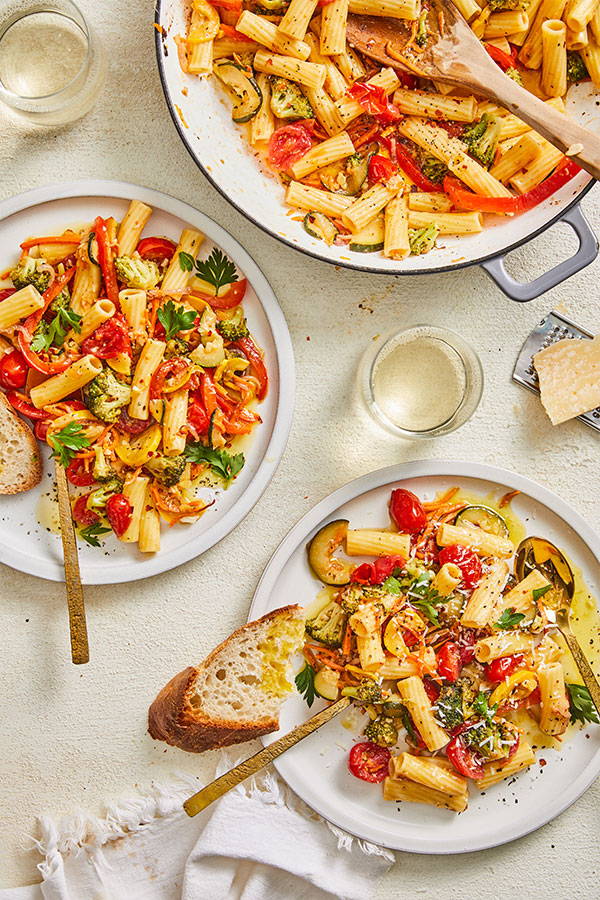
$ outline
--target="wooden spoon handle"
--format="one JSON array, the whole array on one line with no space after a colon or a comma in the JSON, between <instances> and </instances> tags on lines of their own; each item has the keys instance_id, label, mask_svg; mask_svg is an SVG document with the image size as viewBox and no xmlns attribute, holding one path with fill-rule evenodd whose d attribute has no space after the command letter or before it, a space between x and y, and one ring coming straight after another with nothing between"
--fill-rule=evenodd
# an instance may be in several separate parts
<instances>
[{"instance_id":1,"label":"wooden spoon handle","mask_svg":"<svg viewBox=\"0 0 600 900\"><path fill-rule=\"evenodd\" d=\"M478 79L472 79L472 87L492 99L531 126L560 150L579 164L595 178L600 180L600 136L596 135L545 103L502 73L500 69L490 60L485 66L477 66L481 71Z\"/></svg>"},{"instance_id":2,"label":"wooden spoon handle","mask_svg":"<svg viewBox=\"0 0 600 900\"><path fill-rule=\"evenodd\" d=\"M561 629L561 633L565 640L580 672L582 679L590 694L597 711L600 717L600 685L579 644L575 636L568 629Z\"/></svg>"},{"instance_id":3,"label":"wooden spoon handle","mask_svg":"<svg viewBox=\"0 0 600 900\"><path fill-rule=\"evenodd\" d=\"M238 765L209 784L185 801L183 806L187 814L191 817L202 811L230 790L267 765L287 750L329 721L343 710L347 708L351 701L349 697L343 697L311 718L251 757Z\"/></svg>"},{"instance_id":4,"label":"wooden spoon handle","mask_svg":"<svg viewBox=\"0 0 600 900\"><path fill-rule=\"evenodd\" d=\"M66 589L69 619L72 662L77 665L89 662L89 650L83 590L80 575L77 545L72 519L67 480L63 466L57 461L55 467L64 562Z\"/></svg>"}]
</instances>

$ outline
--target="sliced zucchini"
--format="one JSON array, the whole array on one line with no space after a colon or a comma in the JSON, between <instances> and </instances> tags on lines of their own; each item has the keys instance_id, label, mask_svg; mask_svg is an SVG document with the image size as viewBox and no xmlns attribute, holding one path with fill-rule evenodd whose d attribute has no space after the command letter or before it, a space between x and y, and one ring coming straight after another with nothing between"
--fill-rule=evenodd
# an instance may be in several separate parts
<instances>
[{"instance_id":1,"label":"sliced zucchini","mask_svg":"<svg viewBox=\"0 0 600 900\"><path fill-rule=\"evenodd\" d=\"M308 212L303 221L303 225L306 232L311 236L325 241L327 245L331 246L334 242L338 234L338 231L335 226L327 216L318 212Z\"/></svg>"},{"instance_id":2,"label":"sliced zucchini","mask_svg":"<svg viewBox=\"0 0 600 900\"><path fill-rule=\"evenodd\" d=\"M260 0L260 7L271 12L280 11L286 9L289 4L289 0Z\"/></svg>"},{"instance_id":3,"label":"sliced zucchini","mask_svg":"<svg viewBox=\"0 0 600 900\"><path fill-rule=\"evenodd\" d=\"M391 698L384 702L382 708L382 713L387 716L395 718L402 717L405 712L405 708L399 699Z\"/></svg>"},{"instance_id":4,"label":"sliced zucchini","mask_svg":"<svg viewBox=\"0 0 600 900\"><path fill-rule=\"evenodd\" d=\"M351 241L348 246L351 251L365 253L373 252L381 250L384 245L384 216L381 215L376 218L364 228L354 234Z\"/></svg>"},{"instance_id":5,"label":"sliced zucchini","mask_svg":"<svg viewBox=\"0 0 600 900\"><path fill-rule=\"evenodd\" d=\"M308 561L314 573L323 583L333 585L344 585L349 582L351 573L354 567L353 563L341 560L333 556L334 552L343 544L346 539L348 527L348 520L335 520L322 527L308 544Z\"/></svg>"},{"instance_id":6,"label":"sliced zucchini","mask_svg":"<svg viewBox=\"0 0 600 900\"><path fill-rule=\"evenodd\" d=\"M455 525L462 525L469 524L474 525L489 533L504 537L509 537L509 529L507 524L501 515L491 508L481 505L471 505L460 511L456 516L454 522Z\"/></svg>"},{"instance_id":7,"label":"sliced zucchini","mask_svg":"<svg viewBox=\"0 0 600 900\"><path fill-rule=\"evenodd\" d=\"M222 82L234 101L232 112L233 121L240 124L250 121L257 113L261 107L263 99L261 91L256 81L243 66L230 59L221 59L214 62L213 69L214 73Z\"/></svg>"},{"instance_id":8,"label":"sliced zucchini","mask_svg":"<svg viewBox=\"0 0 600 900\"><path fill-rule=\"evenodd\" d=\"M347 185L345 193L352 196L357 194L367 179L369 163L372 153L365 155L358 153L354 153L348 160L346 166L346 179Z\"/></svg>"},{"instance_id":9,"label":"sliced zucchini","mask_svg":"<svg viewBox=\"0 0 600 900\"><path fill-rule=\"evenodd\" d=\"M339 674L329 667L325 666L316 673L314 680L314 687L317 694L324 699L332 701L336 700L338 696Z\"/></svg>"},{"instance_id":10,"label":"sliced zucchini","mask_svg":"<svg viewBox=\"0 0 600 900\"><path fill-rule=\"evenodd\" d=\"M283 77L272 77L271 82L271 95L270 104L273 114L277 117L283 119L302 119L313 118L314 114L311 104L302 92L299 86Z\"/></svg>"}]
</instances>

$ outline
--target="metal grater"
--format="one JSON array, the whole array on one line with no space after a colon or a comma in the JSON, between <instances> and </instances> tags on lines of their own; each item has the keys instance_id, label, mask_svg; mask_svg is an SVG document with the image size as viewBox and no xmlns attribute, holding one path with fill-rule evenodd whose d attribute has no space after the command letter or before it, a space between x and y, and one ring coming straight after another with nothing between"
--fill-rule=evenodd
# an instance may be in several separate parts
<instances>
[{"instance_id":1,"label":"metal grater","mask_svg":"<svg viewBox=\"0 0 600 900\"><path fill-rule=\"evenodd\" d=\"M513 371L513 380L532 391L539 393L538 377L533 364L533 357L537 352L562 339L590 339L594 337L591 333L580 327L564 316L554 311L544 317L540 323L530 334L522 348ZM576 417L589 426L600 431L600 407Z\"/></svg>"}]
</instances>

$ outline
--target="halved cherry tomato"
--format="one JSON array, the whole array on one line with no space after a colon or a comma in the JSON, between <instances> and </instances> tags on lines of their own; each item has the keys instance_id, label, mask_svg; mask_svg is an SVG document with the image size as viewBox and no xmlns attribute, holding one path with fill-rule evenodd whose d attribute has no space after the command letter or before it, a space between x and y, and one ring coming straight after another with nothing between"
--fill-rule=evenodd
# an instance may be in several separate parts
<instances>
[{"instance_id":1,"label":"halved cherry tomato","mask_svg":"<svg viewBox=\"0 0 600 900\"><path fill-rule=\"evenodd\" d=\"M33 406L25 395L21 394L17 391L7 391L6 398L15 410L31 419L38 420L42 420L47 418L47 412Z\"/></svg>"},{"instance_id":2,"label":"halved cherry tomato","mask_svg":"<svg viewBox=\"0 0 600 900\"><path fill-rule=\"evenodd\" d=\"M446 680L452 683L456 681L460 674L462 667L461 653L458 644L452 641L444 643L436 655L438 674Z\"/></svg>"},{"instance_id":3,"label":"halved cherry tomato","mask_svg":"<svg viewBox=\"0 0 600 900\"><path fill-rule=\"evenodd\" d=\"M401 114L397 107L389 101L385 90L381 87L367 83L355 82L346 93L358 102L365 111L376 118L383 125L388 125L401 119Z\"/></svg>"},{"instance_id":4,"label":"halved cherry tomato","mask_svg":"<svg viewBox=\"0 0 600 900\"><path fill-rule=\"evenodd\" d=\"M159 237L148 237L141 240L137 246L137 251L142 258L155 261L170 260L174 255L177 245L172 241L168 239Z\"/></svg>"},{"instance_id":5,"label":"halved cherry tomato","mask_svg":"<svg viewBox=\"0 0 600 900\"><path fill-rule=\"evenodd\" d=\"M430 703L434 704L439 697L440 691L440 687L437 683L426 677L423 681L424 688Z\"/></svg>"},{"instance_id":6,"label":"halved cherry tomato","mask_svg":"<svg viewBox=\"0 0 600 900\"><path fill-rule=\"evenodd\" d=\"M308 128L300 122L281 127L274 132L269 141L268 155L269 163L281 171L287 171L291 165L307 153L312 148L312 141L311 134Z\"/></svg>"},{"instance_id":7,"label":"halved cherry tomato","mask_svg":"<svg viewBox=\"0 0 600 900\"><path fill-rule=\"evenodd\" d=\"M396 163L384 156L377 154L373 154L370 158L368 168L368 180L370 186L383 181L386 181L398 172L398 167Z\"/></svg>"},{"instance_id":8,"label":"halved cherry tomato","mask_svg":"<svg viewBox=\"0 0 600 900\"><path fill-rule=\"evenodd\" d=\"M120 315L116 315L104 322L87 338L81 344L81 350L83 354L91 354L100 359L111 359L124 352L131 356L131 344L126 324Z\"/></svg>"},{"instance_id":9,"label":"halved cherry tomato","mask_svg":"<svg viewBox=\"0 0 600 900\"><path fill-rule=\"evenodd\" d=\"M391 755L389 749L369 741L354 744L349 752L348 767L351 773L359 779L374 783L380 783L387 777Z\"/></svg>"},{"instance_id":10,"label":"halved cherry tomato","mask_svg":"<svg viewBox=\"0 0 600 900\"><path fill-rule=\"evenodd\" d=\"M438 560L441 567L446 563L452 563L458 566L462 574L462 583L467 588L473 588L480 580L482 573L481 563L478 557L473 551L466 547L461 545L453 545L443 548L438 555Z\"/></svg>"},{"instance_id":11,"label":"halved cherry tomato","mask_svg":"<svg viewBox=\"0 0 600 900\"><path fill-rule=\"evenodd\" d=\"M466 778L478 779L482 777L484 773L483 763L475 752L464 743L460 732L451 739L446 748L446 753L447 757L457 771ZM465 726L461 726L461 732L465 730Z\"/></svg>"},{"instance_id":12,"label":"halved cherry tomato","mask_svg":"<svg viewBox=\"0 0 600 900\"><path fill-rule=\"evenodd\" d=\"M28 367L24 355L18 350L14 349L5 355L0 359L0 386L8 390L17 390L25 385L27 378Z\"/></svg>"},{"instance_id":13,"label":"halved cherry tomato","mask_svg":"<svg viewBox=\"0 0 600 900\"><path fill-rule=\"evenodd\" d=\"M391 495L389 507L391 517L400 532L411 534L418 534L424 529L427 522L427 515L418 497L413 493L405 489L395 489Z\"/></svg>"},{"instance_id":14,"label":"halved cherry tomato","mask_svg":"<svg viewBox=\"0 0 600 900\"><path fill-rule=\"evenodd\" d=\"M208 432L210 422L210 418L206 411L203 403L201 391L194 391L189 393L187 416L188 422L195 432L198 437Z\"/></svg>"},{"instance_id":15,"label":"halved cherry tomato","mask_svg":"<svg viewBox=\"0 0 600 900\"><path fill-rule=\"evenodd\" d=\"M467 628L461 628L459 636L456 642L458 646L461 658L462 665L464 666L473 661L474 657L475 648L478 638L476 630Z\"/></svg>"},{"instance_id":16,"label":"halved cherry tomato","mask_svg":"<svg viewBox=\"0 0 600 900\"><path fill-rule=\"evenodd\" d=\"M245 294L247 287L247 279L243 278L231 285L226 294L217 297L196 291L191 291L191 295L199 298L203 300L215 309L231 309L240 304Z\"/></svg>"},{"instance_id":17,"label":"halved cherry tomato","mask_svg":"<svg viewBox=\"0 0 600 900\"><path fill-rule=\"evenodd\" d=\"M148 427L150 423L149 419L139 419L130 417L126 410L127 409L122 409L119 417L116 422L116 426L117 430L132 435L137 435L142 433Z\"/></svg>"},{"instance_id":18,"label":"halved cherry tomato","mask_svg":"<svg viewBox=\"0 0 600 900\"><path fill-rule=\"evenodd\" d=\"M157 399L163 393L167 379L176 379L184 374L191 366L190 361L183 357L175 357L161 363L152 377L150 387L150 399Z\"/></svg>"},{"instance_id":19,"label":"halved cherry tomato","mask_svg":"<svg viewBox=\"0 0 600 900\"><path fill-rule=\"evenodd\" d=\"M110 496L106 504L106 513L108 520L116 535L120 537L128 528L132 518L133 508L128 499L121 493L117 493Z\"/></svg>"},{"instance_id":20,"label":"halved cherry tomato","mask_svg":"<svg viewBox=\"0 0 600 900\"><path fill-rule=\"evenodd\" d=\"M259 380L259 386L257 396L258 400L263 400L267 394L268 388L268 375L262 354L256 346L251 338L247 337L231 343L230 348L239 348L250 363L250 367L252 374Z\"/></svg>"},{"instance_id":21,"label":"halved cherry tomato","mask_svg":"<svg viewBox=\"0 0 600 900\"><path fill-rule=\"evenodd\" d=\"M525 659L523 654L519 653L497 658L490 663L486 668L486 676L487 680L494 684L501 683L518 669L525 665Z\"/></svg>"},{"instance_id":22,"label":"halved cherry tomato","mask_svg":"<svg viewBox=\"0 0 600 900\"><path fill-rule=\"evenodd\" d=\"M94 511L87 508L87 500L92 492L89 492L77 498L73 507L73 517L77 524L84 528L94 524L99 521L99 517Z\"/></svg>"},{"instance_id":23,"label":"halved cherry tomato","mask_svg":"<svg viewBox=\"0 0 600 900\"><path fill-rule=\"evenodd\" d=\"M8 288L0 290L0 302L1 302L16 292L16 288Z\"/></svg>"},{"instance_id":24,"label":"halved cherry tomato","mask_svg":"<svg viewBox=\"0 0 600 900\"><path fill-rule=\"evenodd\" d=\"M351 581L361 584L365 584L376 585L381 584L389 577L390 577L395 569L404 567L406 560L400 556L385 556L377 559L374 564L368 563L363 563L354 570L351 575Z\"/></svg>"},{"instance_id":25,"label":"halved cherry tomato","mask_svg":"<svg viewBox=\"0 0 600 900\"><path fill-rule=\"evenodd\" d=\"M80 486L88 486L94 483L95 479L93 474L86 466L86 461L78 458L73 458L69 463L66 469L66 474L67 478L73 485Z\"/></svg>"}]
</instances>

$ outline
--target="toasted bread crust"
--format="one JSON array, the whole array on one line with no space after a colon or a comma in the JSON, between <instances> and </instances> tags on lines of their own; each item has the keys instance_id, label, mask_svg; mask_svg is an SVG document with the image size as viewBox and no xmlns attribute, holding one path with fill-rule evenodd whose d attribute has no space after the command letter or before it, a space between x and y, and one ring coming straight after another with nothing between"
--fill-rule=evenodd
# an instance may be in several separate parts
<instances>
[{"instance_id":1,"label":"toasted bread crust","mask_svg":"<svg viewBox=\"0 0 600 900\"><path fill-rule=\"evenodd\" d=\"M261 618L238 629L212 651L199 666L190 666L174 676L160 692L149 708L148 730L151 736L186 751L198 753L254 739L277 730L279 724L278 719L269 717L251 722L234 722L207 717L191 703L194 684L199 674L210 666L216 655L242 632L254 627L260 627L287 612L295 612L300 608L296 605L291 605L270 612Z\"/></svg>"},{"instance_id":2,"label":"toasted bread crust","mask_svg":"<svg viewBox=\"0 0 600 900\"><path fill-rule=\"evenodd\" d=\"M0 473L0 494L9 495L25 492L40 483L42 475L42 469L41 458L38 443L32 431L19 417L15 412L3 393L0 391L0 435L2 431L4 422L10 419L12 425L17 432L23 443L22 451L24 458L29 461L23 464L25 471L23 480L16 484L4 481L2 473Z\"/></svg>"}]
</instances>

